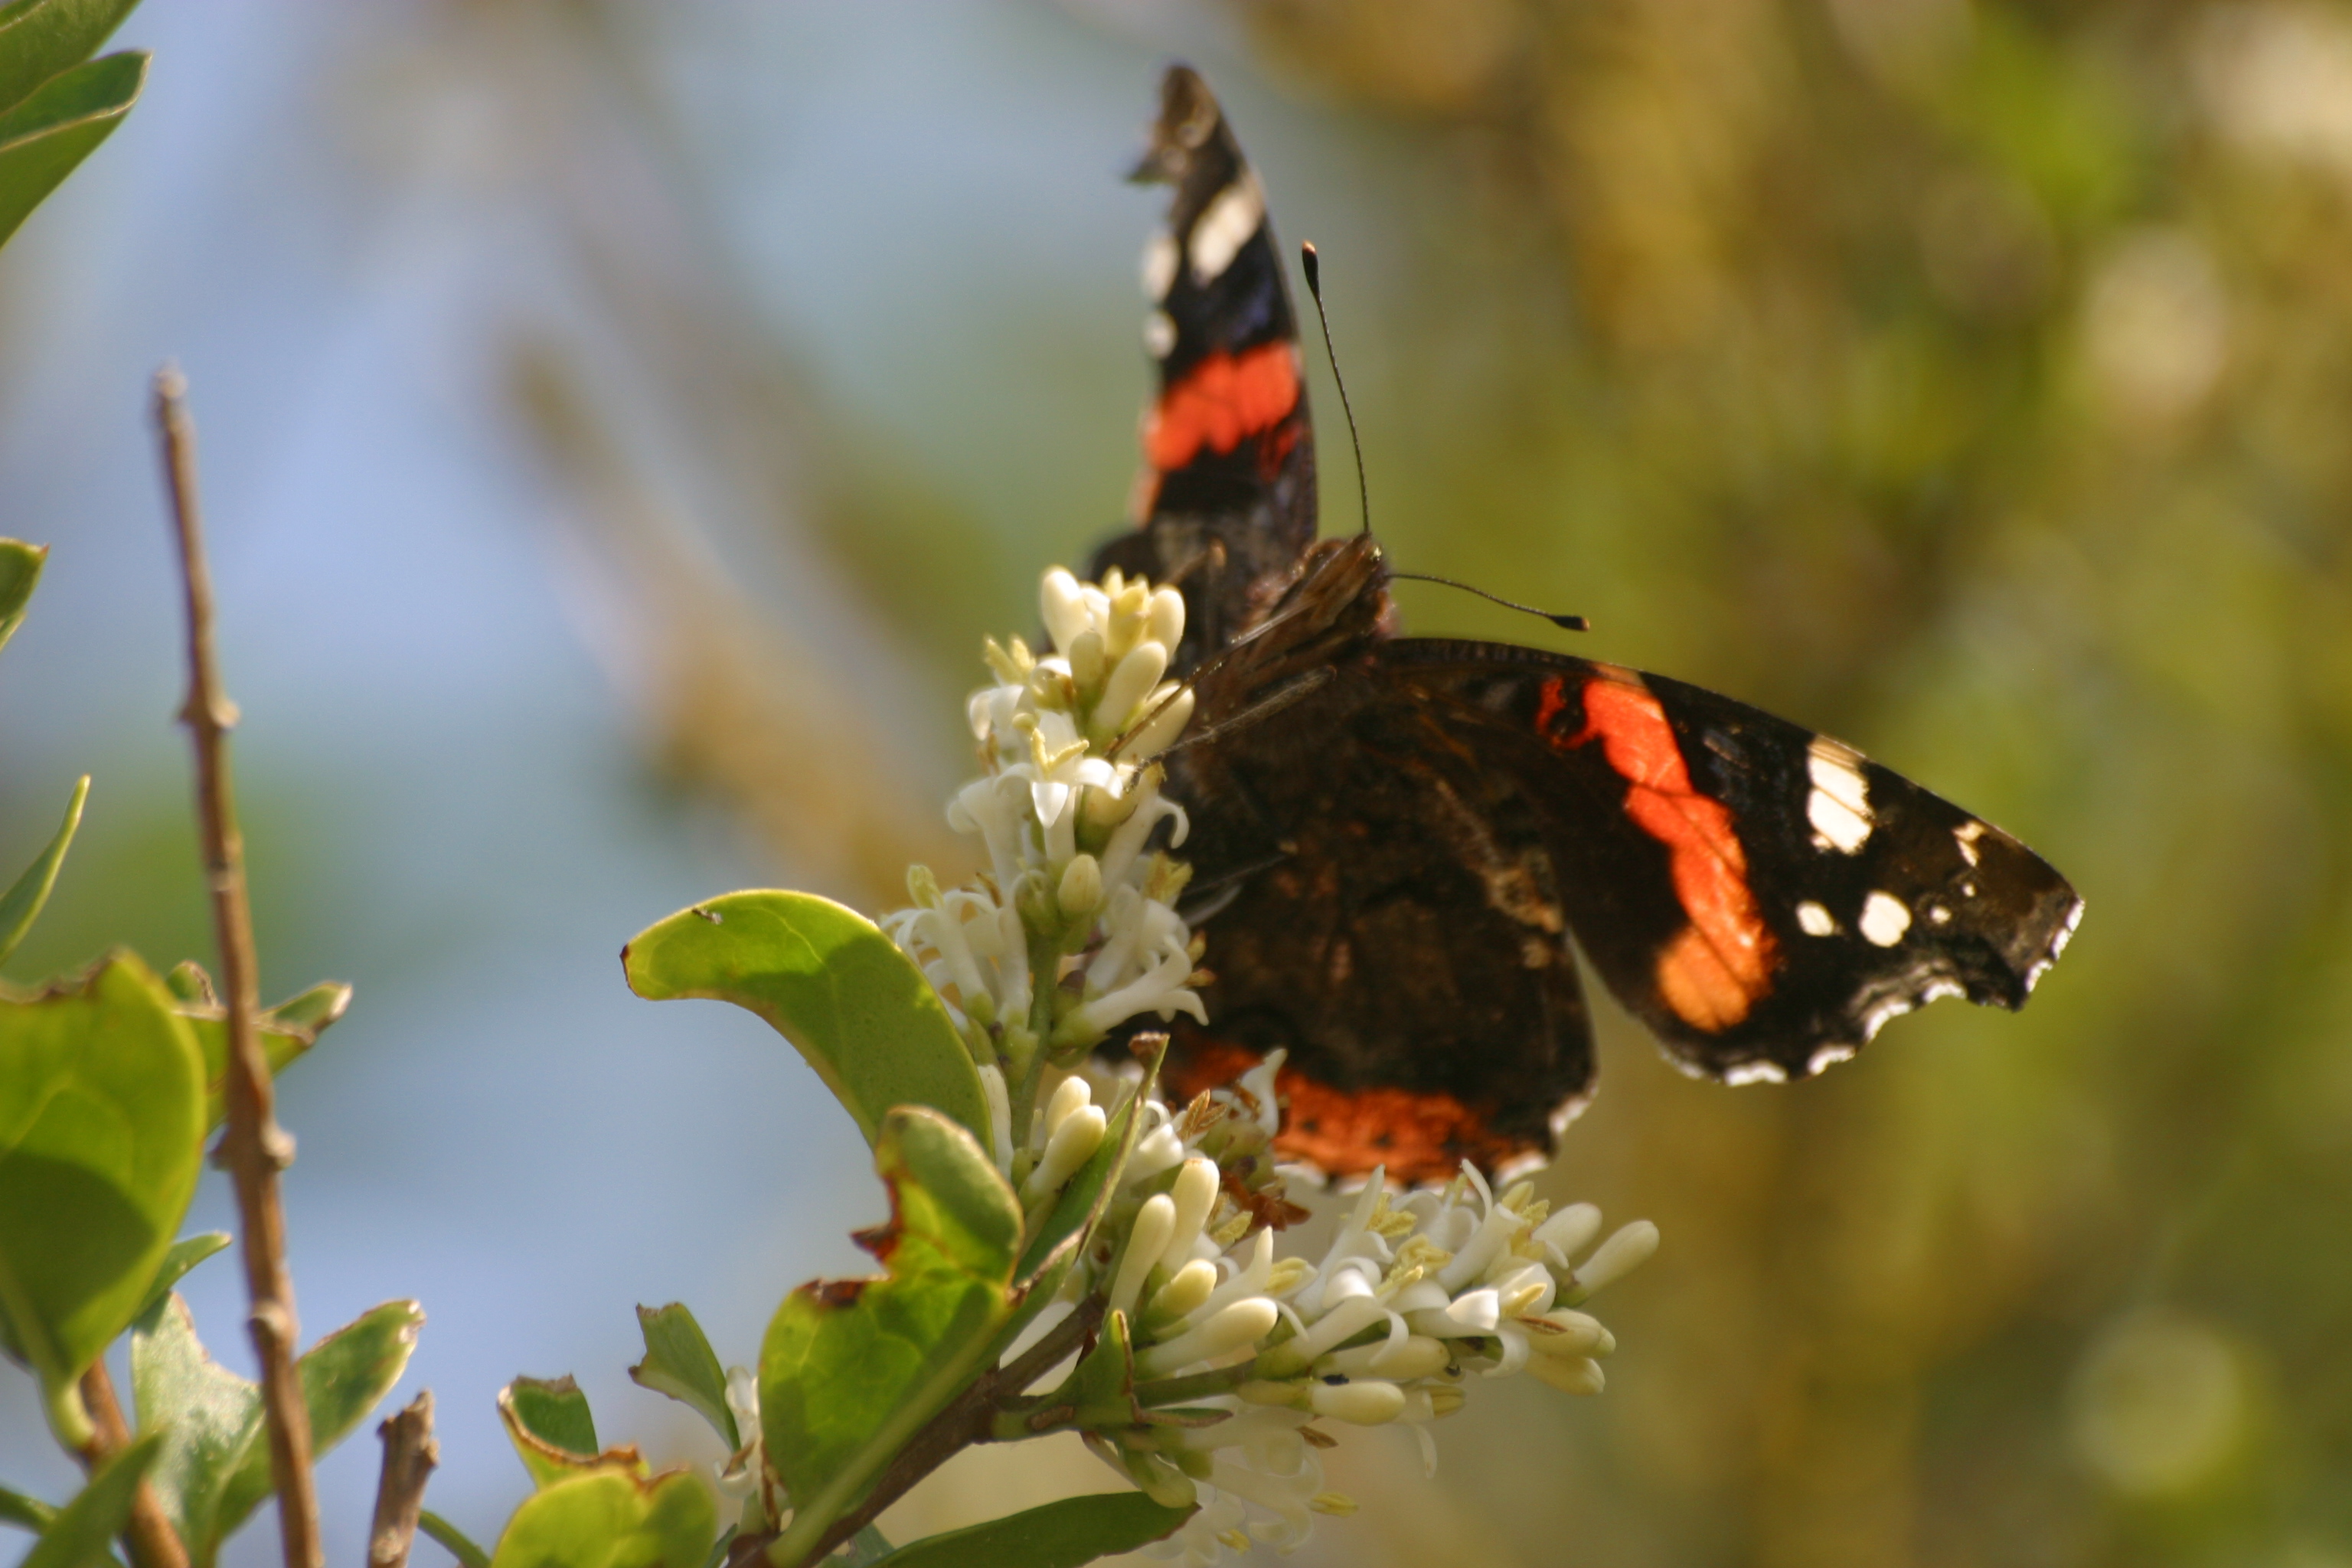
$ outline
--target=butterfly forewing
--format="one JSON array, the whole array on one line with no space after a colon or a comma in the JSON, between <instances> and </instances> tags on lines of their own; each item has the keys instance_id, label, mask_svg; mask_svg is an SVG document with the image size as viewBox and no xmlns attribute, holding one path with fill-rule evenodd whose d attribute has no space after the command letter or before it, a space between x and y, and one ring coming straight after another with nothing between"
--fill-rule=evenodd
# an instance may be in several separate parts
<instances>
[{"instance_id":1,"label":"butterfly forewing","mask_svg":"<svg viewBox=\"0 0 2352 1568\"><path fill-rule=\"evenodd\" d=\"M1834 741L1696 686L1613 667L1509 646L1406 640L1381 647L1382 666L1447 704L1455 729L1523 781L1543 807L1568 921L1605 982L1684 1065L1718 1078L1801 1077L1853 1053L1889 1017L1944 994L2017 1008L2071 933L2081 902L2059 873L2012 837Z\"/></svg>"}]
</instances>

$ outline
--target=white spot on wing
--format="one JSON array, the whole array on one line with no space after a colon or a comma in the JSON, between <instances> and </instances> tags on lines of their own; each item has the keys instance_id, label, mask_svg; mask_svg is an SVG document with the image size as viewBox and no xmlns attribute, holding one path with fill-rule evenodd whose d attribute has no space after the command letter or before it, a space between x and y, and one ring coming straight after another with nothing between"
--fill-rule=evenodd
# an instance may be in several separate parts
<instances>
[{"instance_id":1,"label":"white spot on wing","mask_svg":"<svg viewBox=\"0 0 2352 1568\"><path fill-rule=\"evenodd\" d=\"M1812 843L1817 849L1835 849L1847 855L1857 853L1871 835L1873 822L1859 753L1827 737L1816 736L1808 747L1808 766L1811 787L1807 805L1807 817L1813 829Z\"/></svg>"},{"instance_id":2,"label":"white spot on wing","mask_svg":"<svg viewBox=\"0 0 2352 1568\"><path fill-rule=\"evenodd\" d=\"M2030 967L2023 979L2023 988L2030 994L2039 980L2062 954L2079 923L2084 909L2084 901L2076 898L2060 930L2053 936L2048 954L2042 959Z\"/></svg>"},{"instance_id":3,"label":"white spot on wing","mask_svg":"<svg viewBox=\"0 0 2352 1568\"><path fill-rule=\"evenodd\" d=\"M1142 339L1148 353L1154 360L1164 360L1176 345L1177 329L1167 310L1154 310L1146 316Z\"/></svg>"},{"instance_id":4,"label":"white spot on wing","mask_svg":"<svg viewBox=\"0 0 2352 1568\"><path fill-rule=\"evenodd\" d=\"M1941 925L1948 922L1952 917L1949 909L1941 903L1929 904L1926 911L1930 921L1935 924Z\"/></svg>"},{"instance_id":5,"label":"white spot on wing","mask_svg":"<svg viewBox=\"0 0 2352 1568\"><path fill-rule=\"evenodd\" d=\"M1195 222L1187 243L1191 269L1195 281L1205 285L1222 276L1238 253L1261 226L1265 218L1264 195L1254 173L1245 172L1238 181L1218 193Z\"/></svg>"},{"instance_id":6,"label":"white spot on wing","mask_svg":"<svg viewBox=\"0 0 2352 1568\"><path fill-rule=\"evenodd\" d=\"M1726 1070L1722 1077L1723 1082L1732 1085L1741 1085L1758 1082L1786 1082L1786 1071L1777 1063L1767 1059L1738 1064Z\"/></svg>"},{"instance_id":7,"label":"white spot on wing","mask_svg":"<svg viewBox=\"0 0 2352 1568\"><path fill-rule=\"evenodd\" d=\"M1834 1042L1819 1047L1808 1059L1806 1070L1808 1076L1819 1073L1828 1066L1849 1059L1855 1054L1857 1047L1846 1042Z\"/></svg>"},{"instance_id":8,"label":"white spot on wing","mask_svg":"<svg viewBox=\"0 0 2352 1568\"><path fill-rule=\"evenodd\" d=\"M1911 913L1904 903L1885 892L1875 890L1867 895L1857 924L1861 932L1872 944L1891 948L1902 940L1911 922Z\"/></svg>"},{"instance_id":9,"label":"white spot on wing","mask_svg":"<svg viewBox=\"0 0 2352 1568\"><path fill-rule=\"evenodd\" d=\"M1174 237L1163 229L1153 233L1144 249L1141 266L1142 287L1147 299L1156 303L1164 300L1174 280L1180 258Z\"/></svg>"},{"instance_id":10,"label":"white spot on wing","mask_svg":"<svg viewBox=\"0 0 2352 1568\"><path fill-rule=\"evenodd\" d=\"M1976 847L1977 841L1986 830L1986 823L1972 820L1953 830L1953 836L1960 853L1969 866L1972 868L1979 863L1979 853Z\"/></svg>"},{"instance_id":11,"label":"white spot on wing","mask_svg":"<svg viewBox=\"0 0 2352 1568\"><path fill-rule=\"evenodd\" d=\"M1806 934L1816 937L1825 937L1834 934L1837 929L1836 921L1823 905L1807 900L1797 906L1796 914L1799 925Z\"/></svg>"}]
</instances>

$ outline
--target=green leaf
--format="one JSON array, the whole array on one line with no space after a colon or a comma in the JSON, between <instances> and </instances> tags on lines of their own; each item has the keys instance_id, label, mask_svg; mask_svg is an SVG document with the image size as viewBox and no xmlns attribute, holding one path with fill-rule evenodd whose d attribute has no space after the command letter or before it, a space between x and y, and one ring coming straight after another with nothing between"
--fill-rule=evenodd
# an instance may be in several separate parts
<instances>
[{"instance_id":1,"label":"green leaf","mask_svg":"<svg viewBox=\"0 0 2352 1568\"><path fill-rule=\"evenodd\" d=\"M902 1105L883 1117L875 1163L889 1192L893 1214L888 1226L856 1237L888 1270L878 1278L804 1284L786 1298L766 1331L759 1373L765 1458L795 1502L794 1515L773 1551L779 1562L805 1554L830 1523L863 1498L892 1455L977 1372L1013 1306L1011 1284L1023 1219L1015 1196L972 1134L935 1110Z\"/></svg>"},{"instance_id":2,"label":"green leaf","mask_svg":"<svg viewBox=\"0 0 2352 1568\"><path fill-rule=\"evenodd\" d=\"M160 1434L163 1444L151 1480L160 1501L195 1563L210 1563L225 1532L220 1526L225 1489L247 1455L258 1447L266 1454L261 1396L257 1385L213 1362L198 1337L184 1300L173 1292L153 1315L142 1319L132 1337L131 1365L135 1413L140 1430Z\"/></svg>"},{"instance_id":3,"label":"green leaf","mask_svg":"<svg viewBox=\"0 0 2352 1568\"><path fill-rule=\"evenodd\" d=\"M645 1360L628 1369L628 1375L640 1385L687 1404L712 1426L733 1453L743 1442L733 1413L726 1400L726 1373L696 1320L684 1304L673 1303L657 1310L638 1306L637 1313L646 1350Z\"/></svg>"},{"instance_id":4,"label":"green leaf","mask_svg":"<svg viewBox=\"0 0 2352 1568\"><path fill-rule=\"evenodd\" d=\"M629 985L650 1001L698 996L731 1002L758 1015L793 1043L874 1143L884 1114L898 1105L929 1105L964 1127L986 1146L989 1121L977 1069L939 997L919 970L877 926L854 911L812 894L747 890L684 910L639 933L621 954Z\"/></svg>"},{"instance_id":5,"label":"green leaf","mask_svg":"<svg viewBox=\"0 0 2352 1568\"><path fill-rule=\"evenodd\" d=\"M347 1008L353 990L347 984L327 981L259 1015L255 1022L272 1079L290 1063L309 1051L324 1029L339 1019ZM167 982L180 999L179 1011L191 1023L205 1059L207 1131L215 1130L224 1123L228 1051L226 1009L214 999L209 977L193 962L175 967Z\"/></svg>"},{"instance_id":6,"label":"green leaf","mask_svg":"<svg viewBox=\"0 0 2352 1568\"><path fill-rule=\"evenodd\" d=\"M424 1533L448 1552L465 1568L488 1568L490 1562L489 1554L444 1518L428 1510L420 1510L417 1525Z\"/></svg>"},{"instance_id":7,"label":"green leaf","mask_svg":"<svg viewBox=\"0 0 2352 1568\"><path fill-rule=\"evenodd\" d=\"M587 1398L570 1375L550 1380L520 1376L499 1392L497 1404L511 1441L538 1486L549 1486L603 1460L639 1466L634 1448L621 1448L601 1457Z\"/></svg>"},{"instance_id":8,"label":"green leaf","mask_svg":"<svg viewBox=\"0 0 2352 1568\"><path fill-rule=\"evenodd\" d=\"M198 1339L184 1300L174 1293L133 1335L131 1360L134 1402L141 1428L162 1430L167 1441L153 1480L159 1497L181 1534L195 1568L205 1568L272 1489L263 1409L258 1386L214 1363ZM317 1343L297 1364L312 1428L313 1455L322 1456L347 1436L391 1387L404 1368L424 1315L414 1301L388 1301Z\"/></svg>"},{"instance_id":9,"label":"green leaf","mask_svg":"<svg viewBox=\"0 0 2352 1568\"><path fill-rule=\"evenodd\" d=\"M189 1270L232 1244L233 1237L226 1232L202 1233L175 1241L166 1254L133 1319L134 1323L145 1321Z\"/></svg>"},{"instance_id":10,"label":"green leaf","mask_svg":"<svg viewBox=\"0 0 2352 1568\"><path fill-rule=\"evenodd\" d=\"M48 552L48 548L9 538L0 538L0 647L5 646L23 618L27 603L37 584Z\"/></svg>"},{"instance_id":11,"label":"green leaf","mask_svg":"<svg viewBox=\"0 0 2352 1568\"><path fill-rule=\"evenodd\" d=\"M89 1433L74 1382L131 1321L146 1296L193 1194L202 1153L201 1060L194 1040L158 981L134 957L117 953L81 977L25 998L0 998L0 1307L13 1343L41 1376L58 1437L78 1448Z\"/></svg>"},{"instance_id":12,"label":"green leaf","mask_svg":"<svg viewBox=\"0 0 2352 1568\"><path fill-rule=\"evenodd\" d=\"M534 1493L511 1516L490 1560L491 1568L699 1568L717 1531L716 1503L699 1478L687 1470L675 1470L646 1479L609 1468L571 1477Z\"/></svg>"},{"instance_id":13,"label":"green leaf","mask_svg":"<svg viewBox=\"0 0 2352 1568\"><path fill-rule=\"evenodd\" d=\"M353 1431L399 1380L415 1348L417 1332L425 1319L420 1304L411 1299L384 1302L317 1342L297 1363L310 1422L313 1458L323 1457ZM235 1531L273 1489L268 1442L256 1441L224 1489L215 1544Z\"/></svg>"},{"instance_id":14,"label":"green leaf","mask_svg":"<svg viewBox=\"0 0 2352 1568\"><path fill-rule=\"evenodd\" d=\"M125 52L94 60L56 76L0 117L0 243L4 243L39 203L113 131L136 100L142 86L148 57L144 52Z\"/></svg>"},{"instance_id":15,"label":"green leaf","mask_svg":"<svg viewBox=\"0 0 2352 1568\"><path fill-rule=\"evenodd\" d=\"M881 1559L875 1568L1073 1568L1103 1556L1129 1552L1171 1535L1194 1510L1163 1507L1138 1491L1088 1495L1063 1500L988 1522L910 1542Z\"/></svg>"},{"instance_id":16,"label":"green leaf","mask_svg":"<svg viewBox=\"0 0 2352 1568\"><path fill-rule=\"evenodd\" d=\"M89 775L83 775L73 788L62 825L46 849L0 898L0 963L5 963L32 926L50 893L62 861L79 823L90 782Z\"/></svg>"},{"instance_id":17,"label":"green leaf","mask_svg":"<svg viewBox=\"0 0 2352 1568\"><path fill-rule=\"evenodd\" d=\"M58 1510L44 1501L4 1486L0 1486L0 1521L16 1525L37 1531L45 1531L57 1518Z\"/></svg>"},{"instance_id":18,"label":"green leaf","mask_svg":"<svg viewBox=\"0 0 2352 1568\"><path fill-rule=\"evenodd\" d=\"M89 58L135 5L138 0L19 0L0 9L0 112L16 106L43 83Z\"/></svg>"},{"instance_id":19,"label":"green leaf","mask_svg":"<svg viewBox=\"0 0 2352 1568\"><path fill-rule=\"evenodd\" d=\"M94 1568L110 1562L110 1545L128 1518L138 1483L156 1457L161 1435L151 1435L134 1442L116 1454L94 1474L83 1490L56 1513L56 1518L19 1564L17 1568Z\"/></svg>"},{"instance_id":20,"label":"green leaf","mask_svg":"<svg viewBox=\"0 0 2352 1568\"><path fill-rule=\"evenodd\" d=\"M887 1555L894 1548L877 1528L869 1523L860 1529L852 1539L825 1560L824 1568L869 1568Z\"/></svg>"}]
</instances>

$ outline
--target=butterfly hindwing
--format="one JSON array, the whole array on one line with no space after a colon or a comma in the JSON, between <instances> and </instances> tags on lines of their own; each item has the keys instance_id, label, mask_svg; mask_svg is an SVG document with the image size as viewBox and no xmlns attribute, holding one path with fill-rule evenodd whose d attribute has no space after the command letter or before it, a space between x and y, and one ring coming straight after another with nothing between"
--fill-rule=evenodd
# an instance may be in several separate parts
<instances>
[{"instance_id":1,"label":"butterfly hindwing","mask_svg":"<svg viewBox=\"0 0 2352 1568\"><path fill-rule=\"evenodd\" d=\"M1251 742L1177 753L1193 811L1195 882L1211 900L1232 895L1213 914L1208 1029L1181 1028L1171 1055L1170 1079L1182 1092L1223 1081L1276 1046L1290 1052L1279 1086L1287 1107L1282 1146L1288 1155L1346 1174L1381 1165L1398 1181L1444 1180L1466 1158L1493 1172L1549 1158L1558 1128L1581 1106L1592 1076L1589 1022L1568 940L1540 805L1521 779L1491 766L1445 721L1442 705L1402 700L1369 658L1342 663L1307 697L1243 731Z\"/></svg>"}]
</instances>

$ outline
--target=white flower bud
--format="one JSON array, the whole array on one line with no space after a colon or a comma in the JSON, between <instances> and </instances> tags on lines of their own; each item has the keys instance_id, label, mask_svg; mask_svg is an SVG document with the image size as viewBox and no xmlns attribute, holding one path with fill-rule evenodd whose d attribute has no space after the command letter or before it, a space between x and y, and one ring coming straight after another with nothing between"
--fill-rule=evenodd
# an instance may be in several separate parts
<instances>
[{"instance_id":1,"label":"white flower bud","mask_svg":"<svg viewBox=\"0 0 2352 1568\"><path fill-rule=\"evenodd\" d=\"M1185 604L1181 593L1174 588L1161 587L1152 594L1147 617L1146 637L1172 651L1181 640L1186 620Z\"/></svg>"},{"instance_id":2,"label":"white flower bud","mask_svg":"<svg viewBox=\"0 0 2352 1568\"><path fill-rule=\"evenodd\" d=\"M992 1065L981 1065L978 1070L989 1115L992 1153L1000 1173L1009 1178L1013 1151L1011 1131L1011 1115L1007 1088L1001 1069Z\"/></svg>"},{"instance_id":3,"label":"white flower bud","mask_svg":"<svg viewBox=\"0 0 2352 1568\"><path fill-rule=\"evenodd\" d=\"M1207 1301L1218 1284L1218 1272L1215 1264L1204 1259L1194 1259L1177 1270L1165 1286L1156 1292L1143 1312L1148 1320L1171 1323L1189 1315Z\"/></svg>"},{"instance_id":4,"label":"white flower bud","mask_svg":"<svg viewBox=\"0 0 2352 1568\"><path fill-rule=\"evenodd\" d=\"M1055 1090L1043 1112L1043 1131L1049 1140L1071 1113L1091 1103L1091 1088L1084 1078L1075 1074L1064 1079Z\"/></svg>"},{"instance_id":5,"label":"white flower bud","mask_svg":"<svg viewBox=\"0 0 2352 1568\"><path fill-rule=\"evenodd\" d=\"M1096 689L1104 679L1108 664L1100 634L1091 629L1079 633L1066 648L1072 683L1082 691Z\"/></svg>"},{"instance_id":6,"label":"white flower bud","mask_svg":"<svg viewBox=\"0 0 2352 1568\"><path fill-rule=\"evenodd\" d=\"M1055 647L1067 654L1077 636L1090 628L1092 622L1082 586L1068 570L1056 566L1045 573L1041 587L1041 617Z\"/></svg>"},{"instance_id":7,"label":"white flower bud","mask_svg":"<svg viewBox=\"0 0 2352 1568\"><path fill-rule=\"evenodd\" d=\"M1101 905L1104 889L1100 865L1093 855L1081 853L1071 859L1062 875L1057 890L1057 901L1065 915L1074 917L1090 914Z\"/></svg>"},{"instance_id":8,"label":"white flower bud","mask_svg":"<svg viewBox=\"0 0 2352 1568\"><path fill-rule=\"evenodd\" d=\"M1567 1358L1536 1355L1528 1358L1524 1369L1528 1374L1564 1393L1578 1395L1598 1394L1605 1384L1605 1376L1599 1363L1588 1357Z\"/></svg>"},{"instance_id":9,"label":"white flower bud","mask_svg":"<svg viewBox=\"0 0 2352 1568\"><path fill-rule=\"evenodd\" d=\"M1352 1376L1376 1376L1403 1381L1433 1375L1448 1365L1452 1354L1443 1341L1427 1335L1409 1334L1359 1346L1349 1346L1318 1358L1312 1370L1318 1375L1336 1373Z\"/></svg>"},{"instance_id":10,"label":"white flower bud","mask_svg":"<svg viewBox=\"0 0 2352 1568\"><path fill-rule=\"evenodd\" d=\"M1573 1275L1575 1286L1587 1296L1595 1292L1625 1275L1654 1254L1659 1245L1659 1232L1654 1222L1639 1220L1629 1223L1612 1235Z\"/></svg>"},{"instance_id":11,"label":"white flower bud","mask_svg":"<svg viewBox=\"0 0 2352 1568\"><path fill-rule=\"evenodd\" d=\"M1125 750L1125 755L1131 760L1145 760L1160 752L1174 742L1192 716L1195 701L1194 689L1168 683L1150 693L1146 710L1150 715Z\"/></svg>"},{"instance_id":12,"label":"white flower bud","mask_svg":"<svg viewBox=\"0 0 2352 1568\"><path fill-rule=\"evenodd\" d=\"M1550 1215L1533 1231L1534 1239L1557 1248L1567 1264L1572 1265L1599 1235L1602 1225L1602 1212L1591 1203L1577 1203L1561 1209Z\"/></svg>"},{"instance_id":13,"label":"white flower bud","mask_svg":"<svg viewBox=\"0 0 2352 1568\"><path fill-rule=\"evenodd\" d=\"M1184 1334L1138 1352L1136 1363L1139 1376L1166 1377L1192 1363L1214 1360L1247 1348L1271 1332L1280 1317L1275 1302L1261 1296L1231 1304Z\"/></svg>"},{"instance_id":14,"label":"white flower bud","mask_svg":"<svg viewBox=\"0 0 2352 1568\"><path fill-rule=\"evenodd\" d=\"M1526 1331L1529 1347L1540 1354L1561 1358L1584 1357L1612 1353L1616 1346L1612 1335L1601 1322L1587 1314L1568 1309L1557 1309L1538 1315L1522 1318L1519 1324Z\"/></svg>"},{"instance_id":15,"label":"white flower bud","mask_svg":"<svg viewBox=\"0 0 2352 1568\"><path fill-rule=\"evenodd\" d=\"M1336 1383L1318 1381L1309 1385L1309 1405L1316 1415L1362 1426L1383 1425L1394 1420L1405 1410L1404 1392L1393 1382L1376 1380L1349 1380Z\"/></svg>"},{"instance_id":16,"label":"white flower bud","mask_svg":"<svg viewBox=\"0 0 2352 1568\"><path fill-rule=\"evenodd\" d=\"M1175 1225L1175 1204L1166 1194L1151 1195L1140 1206L1131 1226L1128 1246L1117 1272L1108 1303L1110 1310L1130 1313L1149 1271L1159 1261Z\"/></svg>"},{"instance_id":17,"label":"white flower bud","mask_svg":"<svg viewBox=\"0 0 2352 1568\"><path fill-rule=\"evenodd\" d=\"M1094 1153L1103 1142L1108 1119L1101 1109L1088 1104L1072 1111L1048 1138L1045 1151L1024 1187L1024 1199L1033 1201L1058 1191Z\"/></svg>"},{"instance_id":18,"label":"white flower bud","mask_svg":"<svg viewBox=\"0 0 2352 1568\"><path fill-rule=\"evenodd\" d=\"M1208 1158L1194 1156L1181 1168L1170 1194L1173 1205L1174 1226L1160 1259L1161 1266L1172 1273L1191 1259L1194 1245L1220 1190L1217 1165Z\"/></svg>"},{"instance_id":19,"label":"white flower bud","mask_svg":"<svg viewBox=\"0 0 2352 1568\"><path fill-rule=\"evenodd\" d=\"M1145 640L1125 654L1110 675L1094 710L1097 730L1113 732L1124 728L1141 702L1156 689L1166 670L1170 652L1164 645Z\"/></svg>"}]
</instances>

